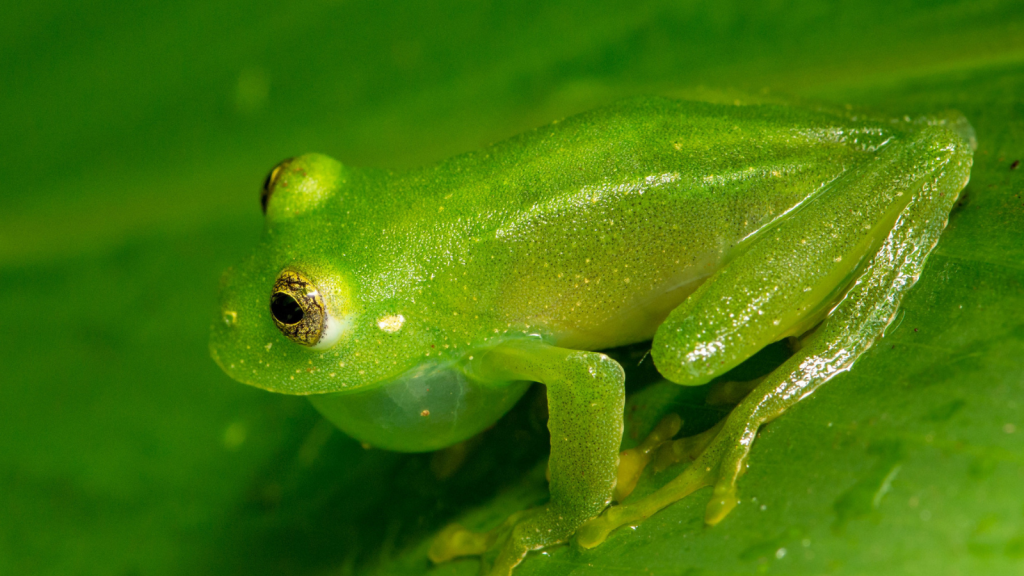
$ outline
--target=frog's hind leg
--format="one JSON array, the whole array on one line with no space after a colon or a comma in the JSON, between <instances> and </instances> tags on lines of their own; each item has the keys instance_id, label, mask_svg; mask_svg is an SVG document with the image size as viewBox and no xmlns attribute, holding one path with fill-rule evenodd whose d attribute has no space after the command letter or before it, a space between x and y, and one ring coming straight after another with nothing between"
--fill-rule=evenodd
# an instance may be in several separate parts
<instances>
[{"instance_id":1,"label":"frog's hind leg","mask_svg":"<svg viewBox=\"0 0 1024 576\"><path fill-rule=\"evenodd\" d=\"M760 242L713 277L671 315L655 337L654 358L663 374L682 384L700 384L733 366L765 343L798 333L817 324L815 304L802 296L817 293L820 304L828 305L834 298L827 285L836 281L835 265L850 257L870 262L846 293L829 313L827 319L791 358L770 374L730 413L710 443L681 475L647 497L609 509L604 515L585 524L577 533L577 542L587 549L600 543L617 527L638 522L704 486L715 486L704 519L711 525L718 523L737 505L736 481L746 468L748 455L759 428L838 374L847 370L882 334L895 315L904 293L918 279L928 254L937 241L958 192L966 183L971 161L966 142L950 138L947 129L922 130L919 140L895 149L896 157L888 159L898 170L891 174L887 164L876 164L849 184L868 188L868 192L897 206L896 216L886 222L887 205L874 207L887 231L880 247L860 246L861 254L856 254L858 228L866 225L855 217L848 223L820 219L828 206L810 206L797 216L834 225L784 227L773 233L773 240L790 240L776 244ZM909 150L912 157L936 159L915 172L907 173L912 166L901 166L899 154ZM800 254L802 246L818 243L818 250ZM804 307L805 315L787 314L788 309ZM768 324L757 321L763 310ZM796 286L796 290L784 290L782 286Z\"/></svg>"}]
</instances>

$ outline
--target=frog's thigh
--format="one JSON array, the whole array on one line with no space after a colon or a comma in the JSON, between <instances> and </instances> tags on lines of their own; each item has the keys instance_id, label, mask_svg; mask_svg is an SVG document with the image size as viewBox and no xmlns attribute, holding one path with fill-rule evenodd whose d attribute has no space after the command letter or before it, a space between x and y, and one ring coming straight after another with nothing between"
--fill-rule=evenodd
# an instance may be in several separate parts
<instances>
[{"instance_id":1,"label":"frog's thigh","mask_svg":"<svg viewBox=\"0 0 1024 576\"><path fill-rule=\"evenodd\" d=\"M971 160L969 146L945 126L928 126L913 136L879 151L873 158L852 167L813 198L757 238L749 248L717 272L668 316L655 335L651 354L659 370L666 378L684 385L701 385L734 367L771 342L803 333L819 321L879 248L900 219L933 220L942 225L969 173ZM891 266L883 260L875 265ZM911 210L911 201L919 203Z\"/></svg>"},{"instance_id":2,"label":"frog's thigh","mask_svg":"<svg viewBox=\"0 0 1024 576\"><path fill-rule=\"evenodd\" d=\"M774 231L771 238L763 238L711 277L669 315L656 332L652 346L652 357L659 371L671 381L685 385L703 384L733 368L767 345L790 335L820 318L824 303L851 271L852 265L836 259L836 252L850 252L862 231L846 229L838 240L829 236L836 232L814 224L826 205L820 202L798 214Z\"/></svg>"},{"instance_id":3,"label":"frog's thigh","mask_svg":"<svg viewBox=\"0 0 1024 576\"><path fill-rule=\"evenodd\" d=\"M581 524L599 514L610 502L616 478L623 423L624 397L624 373L618 364L603 354L559 348L531 340L508 342L477 356L470 367L471 371L485 380L501 381L516 380L531 380L543 383L547 390L551 447L549 463L551 499L549 503L516 521L507 540L503 544L490 574L509 574L529 551L567 541Z\"/></svg>"},{"instance_id":4,"label":"frog's thigh","mask_svg":"<svg viewBox=\"0 0 1024 576\"><path fill-rule=\"evenodd\" d=\"M709 446L683 474L649 496L611 509L603 516L587 523L577 533L578 542L585 547L597 546L616 527L635 523L704 486L715 483L713 495L707 507L705 519L708 524L716 524L737 505L736 482L745 469L750 449L760 426L772 420L837 374L846 370L874 343L894 317L904 294L920 275L926 258L945 225L951 199L964 183L962 178L953 183L940 180L932 194L919 194L910 202L863 274L832 312L824 325L798 352L772 373L728 416L724 426Z\"/></svg>"}]
</instances>

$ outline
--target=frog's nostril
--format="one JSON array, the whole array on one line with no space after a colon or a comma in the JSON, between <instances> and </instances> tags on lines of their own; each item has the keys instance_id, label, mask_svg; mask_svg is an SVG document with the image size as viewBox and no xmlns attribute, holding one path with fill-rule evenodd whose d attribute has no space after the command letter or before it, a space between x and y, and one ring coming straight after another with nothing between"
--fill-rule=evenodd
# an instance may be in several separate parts
<instances>
[{"instance_id":1,"label":"frog's nostril","mask_svg":"<svg viewBox=\"0 0 1024 576\"><path fill-rule=\"evenodd\" d=\"M296 324L304 318L304 312L296 300L289 295L284 293L279 292L272 295L271 304L271 311L275 319L286 325Z\"/></svg>"}]
</instances>

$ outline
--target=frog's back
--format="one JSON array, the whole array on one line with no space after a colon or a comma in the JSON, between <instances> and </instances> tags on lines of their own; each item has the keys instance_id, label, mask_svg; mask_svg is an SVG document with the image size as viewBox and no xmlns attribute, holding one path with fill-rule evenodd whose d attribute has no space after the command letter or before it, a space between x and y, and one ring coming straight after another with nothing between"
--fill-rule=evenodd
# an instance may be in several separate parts
<instances>
[{"instance_id":1,"label":"frog's back","mask_svg":"<svg viewBox=\"0 0 1024 576\"><path fill-rule=\"evenodd\" d=\"M600 348L647 339L668 312L750 239L891 138L892 130L879 123L857 122L830 114L779 106L724 106L650 98L630 101L571 118L486 149L407 175L395 183L394 197L409 203L401 225L405 242L415 243L416 229L449 230L441 247L428 242L406 254L428 268L418 274L461 284L462 290L436 290L431 301L445 300L444 309L461 310L494 325L545 333L565 347Z\"/></svg>"}]
</instances>

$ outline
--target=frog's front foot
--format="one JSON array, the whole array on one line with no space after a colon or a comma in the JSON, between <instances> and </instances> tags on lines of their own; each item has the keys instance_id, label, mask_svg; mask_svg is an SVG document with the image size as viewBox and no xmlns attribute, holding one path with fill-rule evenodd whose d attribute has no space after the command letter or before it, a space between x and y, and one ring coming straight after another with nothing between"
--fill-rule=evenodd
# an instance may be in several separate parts
<instances>
[{"instance_id":1,"label":"frog's front foot","mask_svg":"<svg viewBox=\"0 0 1024 576\"><path fill-rule=\"evenodd\" d=\"M692 460L691 464L677 477L655 492L637 500L611 507L600 516L584 524L576 533L576 542L582 547L588 549L601 544L613 530L622 526L637 524L667 506L706 486L716 484L712 499L706 508L705 522L713 526L722 520L737 504L735 480L739 476L721 475L720 470L736 469L741 470L745 465L744 461L732 462L729 458L739 458L745 461L745 454L741 455L730 449L738 440L737 435L730 433L724 420L716 426L702 433L663 444L654 455L654 467L656 472L678 462Z\"/></svg>"},{"instance_id":2,"label":"frog's front foot","mask_svg":"<svg viewBox=\"0 0 1024 576\"><path fill-rule=\"evenodd\" d=\"M479 533L470 531L458 524L450 524L435 537L428 552L429 559L434 563L442 563L460 557L482 555L494 545L497 539L500 527L488 532Z\"/></svg>"},{"instance_id":3,"label":"frog's front foot","mask_svg":"<svg viewBox=\"0 0 1024 576\"><path fill-rule=\"evenodd\" d=\"M559 513L556 507L549 504L514 514L499 526L487 532L474 533L456 524L449 525L436 536L428 553L430 560L436 564L459 557L472 556L481 556L481 572L490 576L509 576L529 551L567 542L572 533L572 525L564 523L564 515Z\"/></svg>"},{"instance_id":4,"label":"frog's front foot","mask_svg":"<svg viewBox=\"0 0 1024 576\"><path fill-rule=\"evenodd\" d=\"M599 514L612 500L621 441L624 400L624 373L620 365L604 354L554 347L535 339L511 340L477 354L470 368L476 376L491 381L535 381L543 383L547 391L551 448L549 462L551 500L543 506L514 515L494 531L481 535L474 535L456 527L445 530L432 547L430 555L436 561L463 555L482 555L485 561L497 553L489 572L493 576L507 576L528 552L567 542L583 523Z\"/></svg>"},{"instance_id":5,"label":"frog's front foot","mask_svg":"<svg viewBox=\"0 0 1024 576\"><path fill-rule=\"evenodd\" d=\"M675 414L671 414L661 420L651 433L636 447L620 452L616 484L613 494L613 502L621 502L632 493L643 471L648 465L660 452L663 446L668 442L679 432L683 423L682 418Z\"/></svg>"}]
</instances>

